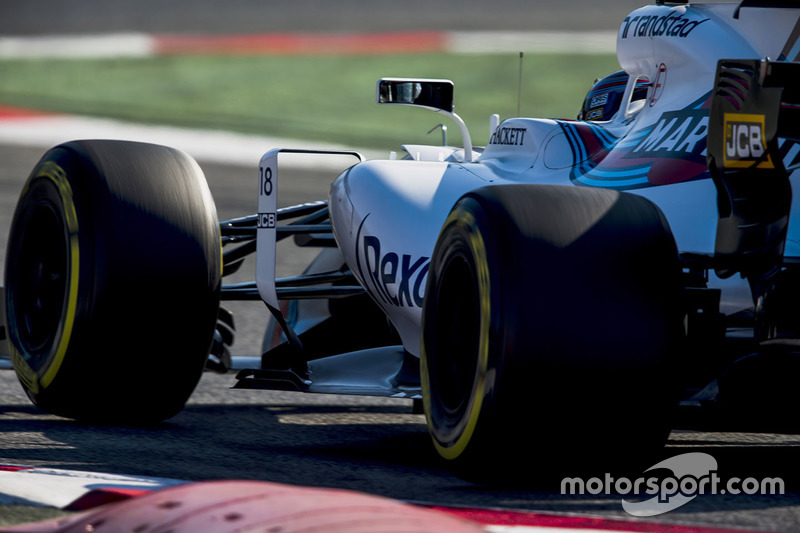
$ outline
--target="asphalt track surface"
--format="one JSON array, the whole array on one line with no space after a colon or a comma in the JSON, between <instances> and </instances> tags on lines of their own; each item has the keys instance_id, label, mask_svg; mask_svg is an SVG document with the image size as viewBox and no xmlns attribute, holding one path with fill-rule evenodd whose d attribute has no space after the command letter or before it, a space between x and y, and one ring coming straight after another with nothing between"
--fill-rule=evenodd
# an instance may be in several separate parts
<instances>
[{"instance_id":1,"label":"asphalt track surface","mask_svg":"<svg viewBox=\"0 0 800 533\"><path fill-rule=\"evenodd\" d=\"M185 410L170 421L153 428L92 427L44 414L29 403L11 371L0 371L0 463L4 463L195 480L222 479L257 479L304 485L345 488L412 501L624 517L619 496L564 496L556 490L496 490L470 484L447 473L435 459L421 415L412 414L408 400L230 390L234 375L206 374ZM351 8L365 3L303 0L287 3L234 0L225 3L225 12L208 17L209 0L198 1L190 11L183 2L140 1L26 2L0 0L0 34L79 33L100 31L225 32L445 29L534 29L544 27L562 29L603 29L615 26L620 13L637 6L637 2L537 2L535 13L530 2L507 0L496 2L370 2L371 10ZM673 524L715 525L777 531L800 531L800 436L685 432L673 432L665 456L701 451L716 457L721 477L781 477L786 483L786 495L703 495L677 510L652 519ZM202 163L222 219L251 212L253 169ZM0 146L0 247L4 248L12 209L27 173L41 154L41 149ZM232 304L239 330L234 354L256 354L265 318L258 304ZM283 192L283 204L323 197L332 176L299 171L292 189ZM301 267L308 257L281 255L280 269L288 271ZM426 16L415 16L412 28L407 17L388 10L398 5ZM143 354L139 364L151 365L156 372L159 364Z\"/></svg>"}]
</instances>

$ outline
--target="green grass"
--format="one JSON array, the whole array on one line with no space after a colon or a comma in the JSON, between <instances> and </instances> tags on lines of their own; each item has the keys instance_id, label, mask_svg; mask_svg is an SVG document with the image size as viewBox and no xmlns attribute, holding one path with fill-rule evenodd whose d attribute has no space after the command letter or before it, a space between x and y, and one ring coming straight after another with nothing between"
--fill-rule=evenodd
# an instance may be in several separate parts
<instances>
[{"instance_id":1,"label":"green grass","mask_svg":"<svg viewBox=\"0 0 800 533\"><path fill-rule=\"evenodd\" d=\"M0 60L0 103L57 111L146 122L228 130L338 143L359 147L393 148L402 143L438 142L439 134L429 137L426 132L445 118L428 111L403 107L378 106L374 101L376 79L386 76L450 78L455 82L456 111L468 124L476 146L488 141L488 116L497 112L504 118L517 115L519 55L467 55L423 54L413 55L301 57L243 56L168 56L142 59L64 60ZM593 79L619 68L615 55L529 55L524 56L521 114L525 116L574 118ZM456 128L449 123L452 144L460 141Z\"/></svg>"}]
</instances>

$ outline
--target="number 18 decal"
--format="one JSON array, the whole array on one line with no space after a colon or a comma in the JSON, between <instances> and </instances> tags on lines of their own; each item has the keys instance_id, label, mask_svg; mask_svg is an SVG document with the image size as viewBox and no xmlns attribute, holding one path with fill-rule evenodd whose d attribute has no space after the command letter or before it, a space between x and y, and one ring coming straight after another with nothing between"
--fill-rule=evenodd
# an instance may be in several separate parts
<instances>
[{"instance_id":1,"label":"number 18 decal","mask_svg":"<svg viewBox=\"0 0 800 533\"><path fill-rule=\"evenodd\" d=\"M260 167L260 195L265 196L271 196L274 189L272 178L273 175L271 167Z\"/></svg>"}]
</instances>

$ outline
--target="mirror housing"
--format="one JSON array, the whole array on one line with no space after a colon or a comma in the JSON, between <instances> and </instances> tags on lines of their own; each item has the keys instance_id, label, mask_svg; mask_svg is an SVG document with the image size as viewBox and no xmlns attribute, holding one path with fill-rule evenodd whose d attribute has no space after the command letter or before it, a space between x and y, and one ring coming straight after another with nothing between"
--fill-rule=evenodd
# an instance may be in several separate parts
<instances>
[{"instance_id":1,"label":"mirror housing","mask_svg":"<svg viewBox=\"0 0 800 533\"><path fill-rule=\"evenodd\" d=\"M393 104L413 106L452 113L453 109L453 100L454 86L451 80L398 78L383 78L378 81L377 90L377 104Z\"/></svg>"},{"instance_id":2,"label":"mirror housing","mask_svg":"<svg viewBox=\"0 0 800 533\"><path fill-rule=\"evenodd\" d=\"M454 106L454 86L453 81L442 79L388 78L381 78L377 85L377 104L405 105L429 109L448 116L456 122L461 133L464 145L464 162L473 162L473 150L471 138L465 123L453 110Z\"/></svg>"}]
</instances>

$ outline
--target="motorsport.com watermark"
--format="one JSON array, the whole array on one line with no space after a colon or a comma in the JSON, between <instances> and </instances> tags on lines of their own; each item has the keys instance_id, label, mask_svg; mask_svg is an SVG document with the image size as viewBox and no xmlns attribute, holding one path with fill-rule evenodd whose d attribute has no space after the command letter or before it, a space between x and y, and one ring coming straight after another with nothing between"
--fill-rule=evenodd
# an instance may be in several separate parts
<instances>
[{"instance_id":1,"label":"motorsport.com watermark","mask_svg":"<svg viewBox=\"0 0 800 533\"><path fill-rule=\"evenodd\" d=\"M717 473L717 461L712 455L696 452L678 455L660 462L646 470L643 475L633 480L624 477L616 478L607 473L603 478L597 477L586 479L570 477L561 480L561 495L619 495L623 497L621 504L624 510L631 515L639 517L656 516L676 509L692 500L698 495L709 494L782 495L786 491L783 479L775 477L768 477L760 479L732 477L724 481ZM668 470L672 475L655 475L657 470L663 473ZM649 472L654 475L645 476Z\"/></svg>"}]
</instances>

